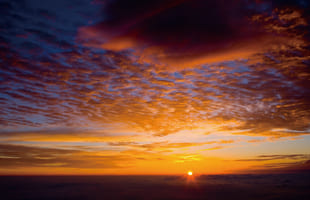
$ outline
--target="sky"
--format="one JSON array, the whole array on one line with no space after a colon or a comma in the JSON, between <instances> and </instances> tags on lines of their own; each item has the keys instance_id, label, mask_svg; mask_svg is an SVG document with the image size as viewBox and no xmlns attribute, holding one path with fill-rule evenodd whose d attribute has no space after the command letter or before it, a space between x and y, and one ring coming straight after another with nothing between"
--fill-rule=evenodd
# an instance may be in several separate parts
<instances>
[{"instance_id":1,"label":"sky","mask_svg":"<svg viewBox=\"0 0 310 200\"><path fill-rule=\"evenodd\" d=\"M0 0L0 126L0 174L159 174L186 174L190 169L195 174L212 174L282 172L310 169L310 15L310 2L303 0L238 0L234 1L214 0L136 0L132 1L120 0Z\"/></svg>"}]
</instances>

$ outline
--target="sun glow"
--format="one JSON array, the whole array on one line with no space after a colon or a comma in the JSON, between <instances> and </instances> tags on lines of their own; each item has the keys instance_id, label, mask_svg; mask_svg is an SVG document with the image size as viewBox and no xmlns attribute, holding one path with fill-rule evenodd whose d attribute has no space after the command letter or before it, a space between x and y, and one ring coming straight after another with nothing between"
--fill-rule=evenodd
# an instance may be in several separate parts
<instances>
[{"instance_id":1,"label":"sun glow","mask_svg":"<svg viewBox=\"0 0 310 200\"><path fill-rule=\"evenodd\" d=\"M192 171L188 171L188 174L187 172L188 176L192 176L193 175Z\"/></svg>"}]
</instances>

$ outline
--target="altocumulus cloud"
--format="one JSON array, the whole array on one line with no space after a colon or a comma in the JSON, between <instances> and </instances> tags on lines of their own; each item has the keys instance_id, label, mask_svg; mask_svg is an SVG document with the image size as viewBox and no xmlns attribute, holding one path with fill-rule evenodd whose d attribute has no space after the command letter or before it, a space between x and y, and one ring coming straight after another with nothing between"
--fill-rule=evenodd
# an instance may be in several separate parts
<instances>
[{"instance_id":1,"label":"altocumulus cloud","mask_svg":"<svg viewBox=\"0 0 310 200\"><path fill-rule=\"evenodd\" d=\"M309 134L310 115L309 30L309 4L304 1L250 1L240 0L232 2L222 1L187 1L183 0L155 1L129 1L119 0L102 2L85 0L75 1L46 1L43 5L34 0L28 1L12 1L1 1L0 8L3 16L0 23L0 115L1 141L15 140L21 137L44 135L51 137L57 134L70 135L76 138L83 138L83 135L98 137L122 126L127 132L140 133L160 137L175 133L182 130L200 128L201 124L212 126L216 121L221 125L216 131L229 131L240 134L279 137ZM148 144L122 143L125 145L142 149L153 149L155 144L165 150L195 146L190 143L152 143ZM37 163L46 163L47 159L42 161L22 153L21 147L14 147L24 163L30 163L35 159ZM64 166L69 166L78 161L72 160L68 157L56 159L62 162L69 160ZM8 165L14 161L13 155L5 154ZM12 146L2 146L2 149L12 149ZM27 147L24 151L38 151ZM115 142L109 146L117 146ZM77 152L63 152L73 154Z\"/></svg>"}]
</instances>

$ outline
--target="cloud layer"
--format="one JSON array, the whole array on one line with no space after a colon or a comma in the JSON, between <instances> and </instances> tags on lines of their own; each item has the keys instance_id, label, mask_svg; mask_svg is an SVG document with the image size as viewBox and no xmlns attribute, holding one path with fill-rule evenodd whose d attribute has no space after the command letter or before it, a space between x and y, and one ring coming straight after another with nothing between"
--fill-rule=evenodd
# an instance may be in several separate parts
<instances>
[{"instance_id":1,"label":"cloud layer","mask_svg":"<svg viewBox=\"0 0 310 200\"><path fill-rule=\"evenodd\" d=\"M310 93L309 3L302 1L199 1L174 0L164 1L94 1L80 0L79 3L56 1L47 1L43 6L35 0L27 1L1 1L0 8L4 16L0 23L0 44L0 143L7 149L14 149L19 152L32 152L31 146L35 144L42 148L46 142L90 142L82 148L72 147L77 151L84 151L85 146L96 146L96 141L105 147L97 152L111 150L116 154L133 155L144 152L155 160L166 154L173 160L181 160L179 153L194 159L201 156L200 151L215 151L229 148L242 140L238 137L264 137L260 141L271 138L295 137L310 134ZM76 152L67 152L75 155L77 159L66 158L56 158L67 166L72 166L81 159ZM19 156L23 165L42 162L23 154ZM17 162L10 160L8 151L2 151L3 163L11 166ZM236 137L231 139L227 135Z\"/></svg>"}]
</instances>

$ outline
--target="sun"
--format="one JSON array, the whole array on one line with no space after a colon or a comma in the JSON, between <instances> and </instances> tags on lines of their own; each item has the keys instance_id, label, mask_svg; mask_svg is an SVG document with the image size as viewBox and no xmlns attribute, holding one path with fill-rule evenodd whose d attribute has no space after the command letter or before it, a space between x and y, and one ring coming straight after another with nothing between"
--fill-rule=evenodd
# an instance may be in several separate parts
<instances>
[{"instance_id":1,"label":"sun","mask_svg":"<svg viewBox=\"0 0 310 200\"><path fill-rule=\"evenodd\" d=\"M187 172L188 176L192 176L193 174L193 172L191 171L189 171Z\"/></svg>"}]
</instances>

